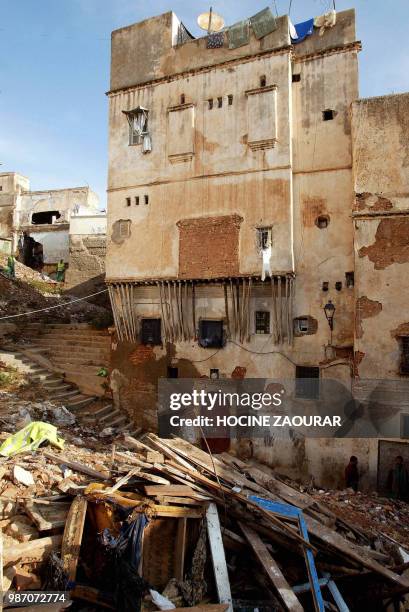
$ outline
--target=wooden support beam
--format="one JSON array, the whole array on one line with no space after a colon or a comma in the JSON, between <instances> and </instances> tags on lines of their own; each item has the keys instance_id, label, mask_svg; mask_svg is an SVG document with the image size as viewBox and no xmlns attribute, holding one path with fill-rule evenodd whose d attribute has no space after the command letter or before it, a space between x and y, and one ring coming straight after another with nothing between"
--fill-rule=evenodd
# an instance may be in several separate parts
<instances>
[{"instance_id":1,"label":"wooden support beam","mask_svg":"<svg viewBox=\"0 0 409 612\"><path fill-rule=\"evenodd\" d=\"M52 551L58 549L61 545L62 539L62 535L55 535L21 543L17 543L11 546L5 546L3 552L3 564L5 568L8 565L20 562L39 561L45 560Z\"/></svg>"},{"instance_id":2,"label":"wooden support beam","mask_svg":"<svg viewBox=\"0 0 409 612\"><path fill-rule=\"evenodd\" d=\"M75 581L85 521L87 509L87 499L78 496L73 501L70 510L68 514L63 536L61 552L61 557L63 564L63 568L67 575L69 581Z\"/></svg>"},{"instance_id":3,"label":"wooden support beam","mask_svg":"<svg viewBox=\"0 0 409 612\"><path fill-rule=\"evenodd\" d=\"M245 523L239 522L240 527L244 535L262 566L278 594L286 610L293 612L303 612L303 608L290 586L285 578L276 562L269 552L259 536L252 528L243 524Z\"/></svg>"},{"instance_id":4,"label":"wooden support beam","mask_svg":"<svg viewBox=\"0 0 409 612\"><path fill-rule=\"evenodd\" d=\"M228 604L227 612L233 612L232 599L224 550L217 508L215 504L211 503L208 507L206 514L207 528L208 535L211 554L218 597L220 603Z\"/></svg>"},{"instance_id":5,"label":"wooden support beam","mask_svg":"<svg viewBox=\"0 0 409 612\"><path fill-rule=\"evenodd\" d=\"M178 582L183 581L184 577L184 569L185 559L186 545L187 523L187 518L183 517L178 520L178 526L177 530L175 551L174 562L174 576Z\"/></svg>"}]
</instances>

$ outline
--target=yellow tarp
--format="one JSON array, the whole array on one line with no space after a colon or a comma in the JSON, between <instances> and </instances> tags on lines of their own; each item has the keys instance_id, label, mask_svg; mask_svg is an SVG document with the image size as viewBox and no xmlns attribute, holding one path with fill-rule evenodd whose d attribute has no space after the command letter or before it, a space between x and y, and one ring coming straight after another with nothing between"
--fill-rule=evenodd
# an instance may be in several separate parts
<instances>
[{"instance_id":1,"label":"yellow tarp","mask_svg":"<svg viewBox=\"0 0 409 612\"><path fill-rule=\"evenodd\" d=\"M32 451L37 450L40 445L46 441L62 450L64 446L64 439L59 437L55 426L45 422L37 421L32 422L15 434L6 439L0 447L0 455L7 457L23 452Z\"/></svg>"}]
</instances>

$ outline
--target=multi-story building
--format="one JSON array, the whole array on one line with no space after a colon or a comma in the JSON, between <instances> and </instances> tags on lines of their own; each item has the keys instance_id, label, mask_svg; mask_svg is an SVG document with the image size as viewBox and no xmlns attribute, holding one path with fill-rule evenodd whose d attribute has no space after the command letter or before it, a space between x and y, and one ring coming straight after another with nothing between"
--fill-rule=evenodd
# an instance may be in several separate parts
<instances>
[{"instance_id":1,"label":"multi-story building","mask_svg":"<svg viewBox=\"0 0 409 612\"><path fill-rule=\"evenodd\" d=\"M109 164L107 254L106 268L117 333L112 356L114 398L142 428L156 428L157 381L161 377L199 377L208 376L311 380L305 400L319 392L320 380L335 379L349 388L357 376L357 361L365 362L354 349L355 327L355 288L354 224L351 219L354 203L353 150L351 105L358 99L358 43L353 9L332 15L327 27L315 28L304 39L292 40L288 15L274 19L266 11L219 34L194 40L171 12L113 32L109 121ZM338 484L348 455L359 454L367 485L376 479L376 441L348 440L299 440L282 441L254 440L252 453L290 475L306 476L312 473L324 484ZM334 315L331 327L327 315Z\"/></svg>"}]
</instances>

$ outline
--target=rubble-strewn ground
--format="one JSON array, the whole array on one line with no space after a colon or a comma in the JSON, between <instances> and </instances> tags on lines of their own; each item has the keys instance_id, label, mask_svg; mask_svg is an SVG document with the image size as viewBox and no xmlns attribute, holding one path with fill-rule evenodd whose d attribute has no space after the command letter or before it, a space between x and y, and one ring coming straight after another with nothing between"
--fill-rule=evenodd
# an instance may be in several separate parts
<instances>
[{"instance_id":1,"label":"rubble-strewn ground","mask_svg":"<svg viewBox=\"0 0 409 612\"><path fill-rule=\"evenodd\" d=\"M1 317L46 308L53 306L60 305L62 306L36 315L35 321L76 322L87 321L98 315L107 311L103 308L85 301L73 302L75 298L68 295L60 295L61 288L59 284L45 276L16 261L15 265L16 279L10 279L4 273L0 274L0 324L4 322L13 323L22 323L34 320L23 317L15 319L4 319L2 322ZM0 270L5 267L7 258L4 254L0 254Z\"/></svg>"},{"instance_id":2,"label":"rubble-strewn ground","mask_svg":"<svg viewBox=\"0 0 409 612\"><path fill-rule=\"evenodd\" d=\"M85 427L65 408L42 397L28 397L23 375L7 389L0 391L0 442L35 419L54 424L65 443L63 450L48 446L0 460L0 525L3 535L6 589L51 589L68 581L71 556L66 556L67 547L78 537L74 566L76 609L85 610L114 609L157 610L150 588L159 591L178 607L218 601L208 539L201 529L210 501L216 504L222 526L221 534L232 593L237 610L283 611L284 607L251 546L255 532L290 585L301 584L307 580L304 555L293 532L293 525L280 518L273 521L248 500L250 494L301 506L308 523L311 541L316 548L315 561L320 575L329 570L351 610L382 610L381 601L400 588L405 593L405 552L409 547L409 510L406 504L369 495L337 491L302 492L294 483L277 480L272 469L239 459L227 453L211 458L204 452L180 440L161 440L149 434L137 440L125 435L118 438L102 437L97 427ZM125 536L119 550L116 538L141 526L142 515L148 518L144 543L143 578L133 583L119 559L130 544ZM184 570L180 574L180 519L188 516ZM313 610L311 596L306 593L298 595L305 610ZM118 567L125 574L118 583ZM125 596L135 603L130 608ZM102 602L102 608L95 602L95 598Z\"/></svg>"},{"instance_id":3,"label":"rubble-strewn ground","mask_svg":"<svg viewBox=\"0 0 409 612\"><path fill-rule=\"evenodd\" d=\"M375 537L381 532L400 543L405 548L409 549L409 506L408 502L378 496L376 493L366 494L360 492L356 494L348 491L321 491L313 494L314 498L327 506L339 517L346 517L355 527L371 534Z\"/></svg>"}]
</instances>

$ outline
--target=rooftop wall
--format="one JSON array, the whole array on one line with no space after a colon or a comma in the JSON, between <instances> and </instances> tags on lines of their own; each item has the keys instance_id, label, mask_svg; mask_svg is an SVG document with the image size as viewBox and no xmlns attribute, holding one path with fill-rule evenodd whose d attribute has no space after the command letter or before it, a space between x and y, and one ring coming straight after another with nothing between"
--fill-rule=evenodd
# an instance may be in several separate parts
<instances>
[{"instance_id":1,"label":"rooftop wall","mask_svg":"<svg viewBox=\"0 0 409 612\"><path fill-rule=\"evenodd\" d=\"M259 40L256 39L251 27L249 43L235 49L229 49L226 39L223 48L207 49L207 36L192 40L180 45L175 45L175 34L180 22L173 12L163 14L112 32L111 63L111 90L125 89L154 80L177 74L212 66L228 61L284 48L292 44L289 34L289 19L287 15L276 18L277 29ZM318 29L304 41L294 46L295 55L303 55L321 52L355 42L355 11L352 9L337 13L337 23L332 29L325 32L325 36L320 36Z\"/></svg>"}]
</instances>

